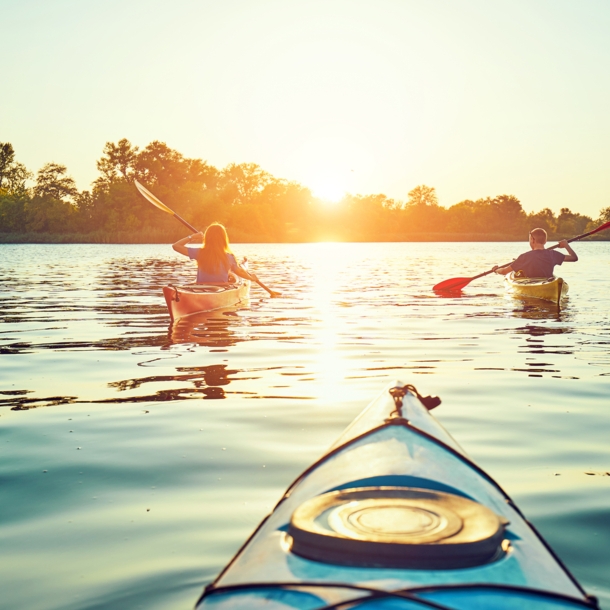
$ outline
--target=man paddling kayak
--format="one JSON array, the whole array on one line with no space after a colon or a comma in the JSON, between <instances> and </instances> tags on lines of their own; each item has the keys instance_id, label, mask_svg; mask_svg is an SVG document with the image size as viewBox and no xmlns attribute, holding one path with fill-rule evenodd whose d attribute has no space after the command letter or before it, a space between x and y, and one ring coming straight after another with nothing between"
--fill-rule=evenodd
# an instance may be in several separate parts
<instances>
[{"instance_id":1,"label":"man paddling kayak","mask_svg":"<svg viewBox=\"0 0 610 610\"><path fill-rule=\"evenodd\" d=\"M212 223L204 232L199 232L182 239L173 244L173 249L177 252L197 261L198 268L197 283L226 283L230 281L230 272L239 277L256 282L273 296L278 296L280 294L269 289L259 280L255 274L249 272L238 264L230 249L228 236L225 227L218 223Z\"/></svg>"},{"instance_id":2,"label":"man paddling kayak","mask_svg":"<svg viewBox=\"0 0 610 610\"><path fill-rule=\"evenodd\" d=\"M541 228L536 228L529 232L529 242L531 250L522 254L510 264L502 267L494 266L492 270L496 273L506 275L514 271L521 271L523 277L538 278L546 278L551 277L555 266L563 264L563 262L575 262L579 260L577 255L565 239L559 242L557 247L567 250L568 254L564 254L552 249L546 249L547 234L545 230Z\"/></svg>"}]
</instances>

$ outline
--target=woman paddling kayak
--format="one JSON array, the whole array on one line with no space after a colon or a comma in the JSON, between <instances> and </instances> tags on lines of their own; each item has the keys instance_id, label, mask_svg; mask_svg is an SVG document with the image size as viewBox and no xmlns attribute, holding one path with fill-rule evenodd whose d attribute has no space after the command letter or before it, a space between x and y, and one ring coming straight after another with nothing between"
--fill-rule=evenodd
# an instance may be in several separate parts
<instances>
[{"instance_id":1,"label":"woman paddling kayak","mask_svg":"<svg viewBox=\"0 0 610 610\"><path fill-rule=\"evenodd\" d=\"M239 277L256 282L273 296L279 296L279 294L265 287L255 274L249 272L238 263L230 249L228 236L225 227L219 223L212 223L204 232L199 232L182 239L173 244L173 249L179 253L197 261L198 268L197 279L197 284L208 283L225 283L231 281L229 272Z\"/></svg>"}]
</instances>

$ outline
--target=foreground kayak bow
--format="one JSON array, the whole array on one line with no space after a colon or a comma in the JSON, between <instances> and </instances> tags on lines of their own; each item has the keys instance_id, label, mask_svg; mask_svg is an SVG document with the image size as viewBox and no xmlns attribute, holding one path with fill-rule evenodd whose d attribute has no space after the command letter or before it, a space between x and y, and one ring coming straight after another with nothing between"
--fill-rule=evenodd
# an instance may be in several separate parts
<instances>
[{"instance_id":1,"label":"foreground kayak bow","mask_svg":"<svg viewBox=\"0 0 610 610\"><path fill-rule=\"evenodd\" d=\"M427 608L462 610L516 609L559 610L598 607L596 599L587 594L501 488L471 460L428 411L441 401L421 397L415 388L397 382L391 385L351 424L330 450L291 485L282 499L198 601L197 609L366 609L421 610Z\"/></svg>"}]
</instances>

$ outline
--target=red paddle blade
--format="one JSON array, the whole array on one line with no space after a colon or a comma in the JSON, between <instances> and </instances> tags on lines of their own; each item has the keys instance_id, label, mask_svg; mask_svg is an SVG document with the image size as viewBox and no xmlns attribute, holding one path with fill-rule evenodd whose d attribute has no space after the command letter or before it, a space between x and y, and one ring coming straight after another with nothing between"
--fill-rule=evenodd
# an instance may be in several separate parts
<instances>
[{"instance_id":1,"label":"red paddle blade","mask_svg":"<svg viewBox=\"0 0 610 610\"><path fill-rule=\"evenodd\" d=\"M433 289L435 291L456 291L460 290L470 283L474 279L470 277L468 278L454 278L442 281L434 286Z\"/></svg>"},{"instance_id":2,"label":"red paddle blade","mask_svg":"<svg viewBox=\"0 0 610 610\"><path fill-rule=\"evenodd\" d=\"M587 234L589 234L590 235L607 229L610 228L610 221L608 221L594 230Z\"/></svg>"}]
</instances>

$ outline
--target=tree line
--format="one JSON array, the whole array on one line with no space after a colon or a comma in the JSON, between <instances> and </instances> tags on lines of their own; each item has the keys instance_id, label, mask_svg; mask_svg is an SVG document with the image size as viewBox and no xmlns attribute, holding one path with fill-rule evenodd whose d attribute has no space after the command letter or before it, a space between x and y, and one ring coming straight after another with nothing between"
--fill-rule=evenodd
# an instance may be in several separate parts
<instances>
[{"instance_id":1,"label":"tree line","mask_svg":"<svg viewBox=\"0 0 610 610\"><path fill-rule=\"evenodd\" d=\"M419 185L408 192L405 202L383 195L347 195L338 203L330 205L315 197L309 189L296 182L277 178L253 163L231 164L220 170L200 159L187 158L161 141L153 141L142 149L123 139L115 143L107 142L97 163L99 174L88 190L79 191L66 166L52 162L43 166L35 175L16 159L15 151L11 143L0 143L0 242L16 241L164 243L173 241L184 235L185 228L144 200L133 185L136 178L177 213L202 229L214 220L228 227L232 241L271 242L316 241L326 239L360 241L459 240L522 240L532 227L544 227L553 239L580 234L610 219L610 208L601 209L598 220L563 207L558 215L548 208L528 215L513 194L459 202L447 208L439 205L434 187Z\"/></svg>"}]
</instances>

